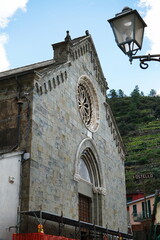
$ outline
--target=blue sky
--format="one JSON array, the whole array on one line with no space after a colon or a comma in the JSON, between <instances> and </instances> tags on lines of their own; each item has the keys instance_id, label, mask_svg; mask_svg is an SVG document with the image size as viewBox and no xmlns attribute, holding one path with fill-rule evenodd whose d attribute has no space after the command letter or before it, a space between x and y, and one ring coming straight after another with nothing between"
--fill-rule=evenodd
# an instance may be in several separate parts
<instances>
[{"instance_id":1,"label":"blue sky","mask_svg":"<svg viewBox=\"0 0 160 240\"><path fill-rule=\"evenodd\" d=\"M146 36L144 39L143 49L136 55L143 55L148 51L155 54L160 53L160 29L158 34L155 27L155 22L159 16L160 8L160 0L72 0L47 0L43 1L37 0L0 0L0 71L15 68L50 59L53 57L53 53L51 44L64 40L66 34L66 30L70 31L71 38L75 38L84 35L87 29L92 36L102 68L110 89L121 89L129 96L137 84L140 90L147 96L152 88L158 92L160 88L160 82L159 78L160 68L160 63L156 62L151 62L148 70L142 70L139 66L138 60L134 60L131 66L127 58L116 45L112 31L107 20L113 17L126 6L137 9L148 25L146 29Z\"/></svg>"}]
</instances>

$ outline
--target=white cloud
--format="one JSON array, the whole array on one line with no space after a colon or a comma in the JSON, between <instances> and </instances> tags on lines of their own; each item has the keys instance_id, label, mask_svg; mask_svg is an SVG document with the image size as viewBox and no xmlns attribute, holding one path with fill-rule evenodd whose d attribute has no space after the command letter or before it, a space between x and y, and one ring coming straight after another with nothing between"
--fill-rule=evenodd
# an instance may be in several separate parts
<instances>
[{"instance_id":1,"label":"white cloud","mask_svg":"<svg viewBox=\"0 0 160 240\"><path fill-rule=\"evenodd\" d=\"M0 29L5 29L11 20L12 16L15 14L18 9L21 9L22 11L26 11L26 5L28 1L29 0L0 0ZM8 69L9 67L9 63L5 49L5 44L7 43L8 39L8 35L5 33L1 33L0 36L0 71L3 71Z\"/></svg>"},{"instance_id":2,"label":"white cloud","mask_svg":"<svg viewBox=\"0 0 160 240\"><path fill-rule=\"evenodd\" d=\"M160 9L160 0L140 0L140 6L143 8L145 8L145 16L144 21L146 22L147 26L145 29L145 35L150 41L151 45L149 51L150 53L155 54L159 54L160 52L160 31L159 27Z\"/></svg>"},{"instance_id":3,"label":"white cloud","mask_svg":"<svg viewBox=\"0 0 160 240\"><path fill-rule=\"evenodd\" d=\"M11 18L15 13L18 9L20 9L24 11L26 11L26 5L28 1L29 0L0 0L0 26L1 28L5 28L8 24Z\"/></svg>"},{"instance_id":4,"label":"white cloud","mask_svg":"<svg viewBox=\"0 0 160 240\"><path fill-rule=\"evenodd\" d=\"M157 91L157 95L160 96L160 89Z\"/></svg>"},{"instance_id":5,"label":"white cloud","mask_svg":"<svg viewBox=\"0 0 160 240\"><path fill-rule=\"evenodd\" d=\"M4 46L8 39L8 36L5 34L0 34L0 71L3 71L9 68L9 64L6 53L5 48Z\"/></svg>"}]
</instances>

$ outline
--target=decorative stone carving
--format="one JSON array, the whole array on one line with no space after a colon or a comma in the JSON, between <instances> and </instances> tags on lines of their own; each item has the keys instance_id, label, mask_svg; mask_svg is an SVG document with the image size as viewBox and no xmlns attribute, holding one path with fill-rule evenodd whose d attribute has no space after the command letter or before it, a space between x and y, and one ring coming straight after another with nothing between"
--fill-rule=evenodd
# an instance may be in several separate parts
<instances>
[{"instance_id":1,"label":"decorative stone carving","mask_svg":"<svg viewBox=\"0 0 160 240\"><path fill-rule=\"evenodd\" d=\"M92 132L95 132L97 129L99 125L99 111L98 100L96 92L90 80L87 76L81 76L78 82L77 93L77 99L79 111L83 122L88 129Z\"/></svg>"},{"instance_id":2,"label":"decorative stone carving","mask_svg":"<svg viewBox=\"0 0 160 240\"><path fill-rule=\"evenodd\" d=\"M104 195L106 195L106 189L102 187L95 187L93 186L92 188L94 193L98 193Z\"/></svg>"}]
</instances>

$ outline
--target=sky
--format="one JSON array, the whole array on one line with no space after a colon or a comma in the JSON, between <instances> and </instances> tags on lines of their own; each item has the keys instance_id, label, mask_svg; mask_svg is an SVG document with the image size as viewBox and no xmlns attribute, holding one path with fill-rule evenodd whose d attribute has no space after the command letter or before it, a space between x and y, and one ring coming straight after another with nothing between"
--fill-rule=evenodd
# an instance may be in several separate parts
<instances>
[{"instance_id":1,"label":"sky","mask_svg":"<svg viewBox=\"0 0 160 240\"><path fill-rule=\"evenodd\" d=\"M43 61L53 58L53 52L51 44L63 41L66 35L66 31L69 30L71 39L85 35L87 29L91 35L95 45L104 75L108 83L109 88L108 92L112 89L118 90L121 89L128 97L137 84L141 92L142 90L147 97L151 89L156 90L157 94L160 93L160 82L159 78L160 72L160 62L150 62L148 69L144 70L139 67L139 60L135 60L130 64L127 56L123 54L116 44L114 38L111 28L107 20L115 16L115 14L121 12L123 8L127 6L138 11L146 23L145 34L142 50L136 55L155 54L160 54L160 32L159 28L160 8L160 0L71 0L47 0L43 1L37 0L0 0L0 71L4 71L15 68Z\"/></svg>"}]
</instances>

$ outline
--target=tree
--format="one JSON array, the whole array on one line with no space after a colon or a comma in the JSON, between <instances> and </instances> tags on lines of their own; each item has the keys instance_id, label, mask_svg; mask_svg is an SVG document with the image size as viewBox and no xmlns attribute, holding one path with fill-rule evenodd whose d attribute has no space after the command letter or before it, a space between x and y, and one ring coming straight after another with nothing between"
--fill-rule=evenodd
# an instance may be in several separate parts
<instances>
[{"instance_id":1,"label":"tree","mask_svg":"<svg viewBox=\"0 0 160 240\"><path fill-rule=\"evenodd\" d=\"M119 89L118 92L118 97L120 98L125 97L125 95L123 91L124 90Z\"/></svg>"},{"instance_id":2,"label":"tree","mask_svg":"<svg viewBox=\"0 0 160 240\"><path fill-rule=\"evenodd\" d=\"M115 89L111 89L108 95L110 98L117 98L118 96Z\"/></svg>"},{"instance_id":3,"label":"tree","mask_svg":"<svg viewBox=\"0 0 160 240\"><path fill-rule=\"evenodd\" d=\"M139 108L140 98L141 97L138 85L136 85L135 88L131 93L131 97L132 101L136 108L137 110Z\"/></svg>"},{"instance_id":4,"label":"tree","mask_svg":"<svg viewBox=\"0 0 160 240\"><path fill-rule=\"evenodd\" d=\"M159 119L160 117L160 106L158 105L157 104L155 111L155 113L154 114L157 119Z\"/></svg>"},{"instance_id":5,"label":"tree","mask_svg":"<svg viewBox=\"0 0 160 240\"><path fill-rule=\"evenodd\" d=\"M149 95L151 97L157 96L156 95L156 90L152 89L151 88Z\"/></svg>"},{"instance_id":6,"label":"tree","mask_svg":"<svg viewBox=\"0 0 160 240\"><path fill-rule=\"evenodd\" d=\"M134 89L131 93L131 97L136 98L136 97L140 97L140 94L138 85L136 85Z\"/></svg>"}]
</instances>

